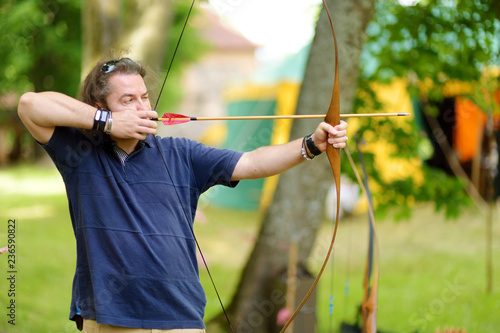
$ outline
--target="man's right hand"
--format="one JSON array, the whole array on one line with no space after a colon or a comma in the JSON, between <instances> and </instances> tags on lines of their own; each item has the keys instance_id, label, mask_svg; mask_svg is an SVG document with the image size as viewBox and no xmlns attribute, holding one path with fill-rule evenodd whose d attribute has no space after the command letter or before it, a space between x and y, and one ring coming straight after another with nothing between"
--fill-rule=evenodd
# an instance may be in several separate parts
<instances>
[{"instance_id":1,"label":"man's right hand","mask_svg":"<svg viewBox=\"0 0 500 333\"><path fill-rule=\"evenodd\" d=\"M112 113L113 121L111 132L111 137L119 139L131 139L144 140L146 136L150 134L155 135L157 134L157 129L158 125L156 121L150 120L152 119L159 118L157 112L148 110L141 110L137 111L133 110L123 110L121 111Z\"/></svg>"}]
</instances>

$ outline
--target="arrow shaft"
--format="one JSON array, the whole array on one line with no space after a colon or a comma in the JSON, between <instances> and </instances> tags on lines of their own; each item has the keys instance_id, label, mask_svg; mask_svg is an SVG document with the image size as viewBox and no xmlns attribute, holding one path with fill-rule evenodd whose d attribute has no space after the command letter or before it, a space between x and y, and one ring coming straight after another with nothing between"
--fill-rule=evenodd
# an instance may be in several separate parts
<instances>
[{"instance_id":1,"label":"arrow shaft","mask_svg":"<svg viewBox=\"0 0 500 333\"><path fill-rule=\"evenodd\" d=\"M318 114L313 114L311 115L279 115L257 116L234 116L212 117L188 117L190 121L199 121L222 120L244 120L285 119L303 119L324 118L326 115ZM404 116L408 116L411 114L407 113L364 113L359 114L340 114L340 118L350 118L373 117L383 117ZM172 118L159 118L156 120L161 121L168 120L172 121L179 120L188 120L184 117L174 117Z\"/></svg>"}]
</instances>

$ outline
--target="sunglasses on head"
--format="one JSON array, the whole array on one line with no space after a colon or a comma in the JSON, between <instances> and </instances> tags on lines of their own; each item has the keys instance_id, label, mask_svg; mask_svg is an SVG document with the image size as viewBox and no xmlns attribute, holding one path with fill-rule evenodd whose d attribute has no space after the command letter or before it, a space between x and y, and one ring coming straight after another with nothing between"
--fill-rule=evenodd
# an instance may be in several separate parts
<instances>
[{"instance_id":1,"label":"sunglasses on head","mask_svg":"<svg viewBox=\"0 0 500 333\"><path fill-rule=\"evenodd\" d=\"M101 71L106 74L111 72L115 69L116 65L120 60L112 60L107 62L102 66Z\"/></svg>"}]
</instances>

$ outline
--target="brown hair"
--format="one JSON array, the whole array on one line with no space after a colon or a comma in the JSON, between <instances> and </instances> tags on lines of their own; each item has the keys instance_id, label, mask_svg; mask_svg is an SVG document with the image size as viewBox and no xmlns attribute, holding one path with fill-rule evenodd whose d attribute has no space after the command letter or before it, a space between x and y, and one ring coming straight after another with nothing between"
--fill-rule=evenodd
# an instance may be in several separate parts
<instances>
[{"instance_id":1,"label":"brown hair","mask_svg":"<svg viewBox=\"0 0 500 333\"><path fill-rule=\"evenodd\" d=\"M98 102L107 108L106 98L111 92L111 88L109 84L109 78L116 73L127 74L139 74L143 79L146 75L146 68L139 62L134 61L129 58L120 58L120 59L108 61L99 61L96 65L90 72L81 84L79 94L79 100L90 105L95 106Z\"/></svg>"}]
</instances>

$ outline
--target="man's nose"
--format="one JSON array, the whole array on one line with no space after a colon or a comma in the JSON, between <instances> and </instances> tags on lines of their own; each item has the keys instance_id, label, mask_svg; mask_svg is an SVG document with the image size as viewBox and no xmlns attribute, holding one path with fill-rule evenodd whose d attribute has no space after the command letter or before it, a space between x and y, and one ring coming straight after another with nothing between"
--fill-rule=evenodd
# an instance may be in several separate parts
<instances>
[{"instance_id":1,"label":"man's nose","mask_svg":"<svg viewBox=\"0 0 500 333\"><path fill-rule=\"evenodd\" d=\"M151 105L149 101L150 100L144 100L140 99L136 105L137 106L137 110L151 110Z\"/></svg>"}]
</instances>

